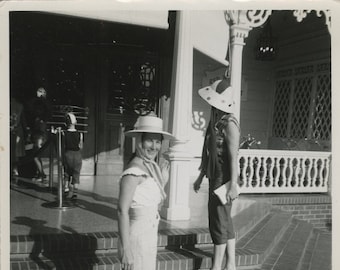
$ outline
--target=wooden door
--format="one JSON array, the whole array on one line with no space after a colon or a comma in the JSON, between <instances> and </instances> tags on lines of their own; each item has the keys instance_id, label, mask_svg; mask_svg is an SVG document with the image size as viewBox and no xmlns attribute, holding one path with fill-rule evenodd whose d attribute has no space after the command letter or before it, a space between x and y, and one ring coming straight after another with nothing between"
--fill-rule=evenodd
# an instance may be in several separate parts
<instances>
[{"instance_id":1,"label":"wooden door","mask_svg":"<svg viewBox=\"0 0 340 270\"><path fill-rule=\"evenodd\" d=\"M109 62L106 57L102 59L102 68L104 71L101 78L102 86L99 95L97 107L97 158L96 175L116 175L121 173L126 163L131 157L133 150L132 140L124 137L124 132L133 128L138 116L157 110L158 98L158 93L156 73L156 57L146 59L145 55L140 52L128 53L121 52L119 56L114 54Z\"/></svg>"}]
</instances>

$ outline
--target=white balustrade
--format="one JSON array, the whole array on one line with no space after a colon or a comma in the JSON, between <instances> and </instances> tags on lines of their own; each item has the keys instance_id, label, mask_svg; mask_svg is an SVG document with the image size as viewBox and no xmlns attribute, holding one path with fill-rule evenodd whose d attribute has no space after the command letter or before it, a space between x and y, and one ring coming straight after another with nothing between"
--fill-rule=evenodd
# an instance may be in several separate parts
<instances>
[{"instance_id":1,"label":"white balustrade","mask_svg":"<svg viewBox=\"0 0 340 270\"><path fill-rule=\"evenodd\" d=\"M240 178L239 180L241 193L308 193L312 192L317 193L321 193L328 192L330 184L331 156L331 152L299 151L267 150L251 149L239 149L239 171Z\"/></svg>"}]
</instances>

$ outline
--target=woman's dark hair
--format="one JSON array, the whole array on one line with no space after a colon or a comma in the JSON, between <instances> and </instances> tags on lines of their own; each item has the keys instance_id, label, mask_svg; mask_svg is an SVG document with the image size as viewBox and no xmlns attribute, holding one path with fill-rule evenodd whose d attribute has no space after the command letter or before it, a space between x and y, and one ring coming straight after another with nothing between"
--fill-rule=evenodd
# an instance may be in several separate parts
<instances>
[{"instance_id":1,"label":"woman's dark hair","mask_svg":"<svg viewBox=\"0 0 340 270\"><path fill-rule=\"evenodd\" d=\"M211 111L210 122L211 120L212 124L216 124L217 121L220 120L223 115L225 115L230 114L225 112L224 112L214 107L211 107Z\"/></svg>"},{"instance_id":2,"label":"woman's dark hair","mask_svg":"<svg viewBox=\"0 0 340 270\"><path fill-rule=\"evenodd\" d=\"M147 133L145 132L143 132L141 136L141 140L143 141L144 140ZM159 134L161 135L161 140L162 142L164 138L163 134ZM159 133L154 133L157 134Z\"/></svg>"}]
</instances>

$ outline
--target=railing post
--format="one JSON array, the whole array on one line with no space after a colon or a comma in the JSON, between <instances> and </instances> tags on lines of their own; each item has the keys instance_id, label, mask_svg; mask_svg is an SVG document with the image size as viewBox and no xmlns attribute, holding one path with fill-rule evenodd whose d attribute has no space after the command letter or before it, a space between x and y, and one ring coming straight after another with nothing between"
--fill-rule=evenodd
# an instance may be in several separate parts
<instances>
[{"instance_id":1,"label":"railing post","mask_svg":"<svg viewBox=\"0 0 340 270\"><path fill-rule=\"evenodd\" d=\"M62 207L63 199L62 195L63 193L63 177L62 158L62 150L61 133L61 129L59 128L57 132L58 154L58 195L59 207Z\"/></svg>"},{"instance_id":2,"label":"railing post","mask_svg":"<svg viewBox=\"0 0 340 270\"><path fill-rule=\"evenodd\" d=\"M54 152L54 146L55 146L53 134L54 129L52 126L51 130L50 139L50 145L49 162L49 187L52 191L53 186L54 174L54 155L53 150Z\"/></svg>"},{"instance_id":3,"label":"railing post","mask_svg":"<svg viewBox=\"0 0 340 270\"><path fill-rule=\"evenodd\" d=\"M58 197L57 201L49 203L44 204L44 206L61 210L66 210L75 206L74 203L68 200L63 201L63 174L62 153L62 133L61 128L57 128L57 151L58 171Z\"/></svg>"}]
</instances>

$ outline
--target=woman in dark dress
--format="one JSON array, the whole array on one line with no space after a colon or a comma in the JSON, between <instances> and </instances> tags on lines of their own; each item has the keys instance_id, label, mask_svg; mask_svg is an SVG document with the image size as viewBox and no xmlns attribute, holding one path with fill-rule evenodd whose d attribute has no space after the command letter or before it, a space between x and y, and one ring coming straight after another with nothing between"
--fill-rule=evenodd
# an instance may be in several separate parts
<instances>
[{"instance_id":1,"label":"woman in dark dress","mask_svg":"<svg viewBox=\"0 0 340 270\"><path fill-rule=\"evenodd\" d=\"M224 254L226 255L226 270L236 270L235 255L235 234L231 215L232 201L238 197L237 183L238 175L238 154L240 130L238 121L234 115L235 107L232 88L228 87L228 83L226 79L217 81L210 86L200 89L199 93L202 98L212 106L210 120L205 137L202 155L202 160L200 168L201 172L194 184L194 190L197 192L200 188L204 175L209 179L209 200L208 204L209 222L209 228L212 240L214 244L214 253L212 270L221 270ZM222 185L227 185L226 204L222 204L220 200L213 192Z\"/></svg>"}]
</instances>

